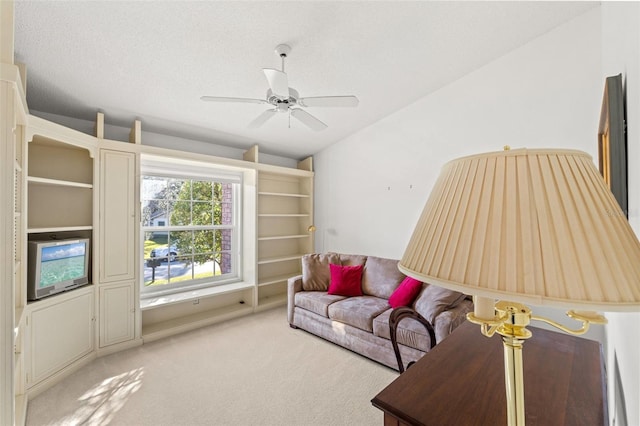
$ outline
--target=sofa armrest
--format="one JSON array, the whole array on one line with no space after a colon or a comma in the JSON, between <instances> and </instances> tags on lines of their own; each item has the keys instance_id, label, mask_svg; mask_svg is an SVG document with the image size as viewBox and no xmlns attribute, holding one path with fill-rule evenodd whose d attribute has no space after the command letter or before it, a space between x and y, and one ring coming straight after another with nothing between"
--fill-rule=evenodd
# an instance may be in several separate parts
<instances>
[{"instance_id":1,"label":"sofa armrest","mask_svg":"<svg viewBox=\"0 0 640 426\"><path fill-rule=\"evenodd\" d=\"M288 284L287 293L288 297L287 302L288 307L287 311L287 315L289 324L293 324L293 319L295 304L295 293L302 291L302 275L298 275L288 279Z\"/></svg>"},{"instance_id":2,"label":"sofa armrest","mask_svg":"<svg viewBox=\"0 0 640 426\"><path fill-rule=\"evenodd\" d=\"M450 334L460 325L466 321L466 314L473 311L473 302L466 298L453 308L445 310L436 317L434 323L435 334L437 343L439 343Z\"/></svg>"}]
</instances>

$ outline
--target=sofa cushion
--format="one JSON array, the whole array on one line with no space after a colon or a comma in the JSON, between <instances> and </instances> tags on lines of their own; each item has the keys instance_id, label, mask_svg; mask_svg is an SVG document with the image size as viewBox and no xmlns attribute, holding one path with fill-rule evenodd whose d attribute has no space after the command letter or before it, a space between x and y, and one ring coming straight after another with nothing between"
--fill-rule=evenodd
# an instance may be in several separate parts
<instances>
[{"instance_id":1,"label":"sofa cushion","mask_svg":"<svg viewBox=\"0 0 640 426\"><path fill-rule=\"evenodd\" d=\"M341 264L339 255L336 253L328 253L324 254L307 254L302 257L302 288L306 291L327 291L330 283L330 273L329 264Z\"/></svg>"},{"instance_id":2,"label":"sofa cushion","mask_svg":"<svg viewBox=\"0 0 640 426\"><path fill-rule=\"evenodd\" d=\"M435 317L447 309L455 306L467 297L462 293L450 290L434 285L430 285L425 283L422 290L418 295L414 304L414 309L430 322L434 324Z\"/></svg>"},{"instance_id":3,"label":"sofa cushion","mask_svg":"<svg viewBox=\"0 0 640 426\"><path fill-rule=\"evenodd\" d=\"M389 299L394 290L398 287L405 277L397 268L398 260L382 258L373 256L368 256L365 262L362 286L364 294Z\"/></svg>"},{"instance_id":4,"label":"sofa cushion","mask_svg":"<svg viewBox=\"0 0 640 426\"><path fill-rule=\"evenodd\" d=\"M411 277L406 277L391 295L389 298L389 303L393 309L394 308L405 306L411 306L419 292L422 290L423 283Z\"/></svg>"},{"instance_id":5,"label":"sofa cushion","mask_svg":"<svg viewBox=\"0 0 640 426\"><path fill-rule=\"evenodd\" d=\"M328 294L332 295L353 296L362 296L362 271L363 267L359 265L351 266L343 266L330 264L330 269L331 279L328 291Z\"/></svg>"},{"instance_id":6,"label":"sofa cushion","mask_svg":"<svg viewBox=\"0 0 640 426\"><path fill-rule=\"evenodd\" d=\"M340 264L344 266L351 266L360 265L364 266L367 260L367 256L361 255L339 254Z\"/></svg>"},{"instance_id":7,"label":"sofa cushion","mask_svg":"<svg viewBox=\"0 0 640 426\"><path fill-rule=\"evenodd\" d=\"M345 296L335 295L330 295L325 292L317 291L303 291L295 294L295 306L312 312L322 316L328 318L328 307L333 303L345 299Z\"/></svg>"},{"instance_id":8,"label":"sofa cushion","mask_svg":"<svg viewBox=\"0 0 640 426\"><path fill-rule=\"evenodd\" d=\"M396 334L398 343L426 352L429 350L430 338L429 334L426 328L419 322L410 318L404 318L399 323L396 330ZM389 309L373 319L373 331L374 335L390 340L390 332L389 321L390 315L393 309Z\"/></svg>"},{"instance_id":9,"label":"sofa cushion","mask_svg":"<svg viewBox=\"0 0 640 426\"><path fill-rule=\"evenodd\" d=\"M383 312L389 309L387 300L371 296L360 296L356 297L351 297L331 304L328 308L328 314L330 319L344 323L369 332L373 332L373 319Z\"/></svg>"}]
</instances>

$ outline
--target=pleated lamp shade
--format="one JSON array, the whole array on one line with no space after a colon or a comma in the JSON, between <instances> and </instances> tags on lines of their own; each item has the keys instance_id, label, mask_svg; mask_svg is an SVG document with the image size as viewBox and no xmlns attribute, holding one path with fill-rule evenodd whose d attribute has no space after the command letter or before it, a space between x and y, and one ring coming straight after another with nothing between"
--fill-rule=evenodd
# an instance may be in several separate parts
<instances>
[{"instance_id":1,"label":"pleated lamp shade","mask_svg":"<svg viewBox=\"0 0 640 426\"><path fill-rule=\"evenodd\" d=\"M418 222L399 266L403 273L419 280L469 294L535 305L547 305L597 311L640 311L640 244L619 206L587 153L568 150L536 150L518 149L461 158L445 164Z\"/></svg>"}]
</instances>

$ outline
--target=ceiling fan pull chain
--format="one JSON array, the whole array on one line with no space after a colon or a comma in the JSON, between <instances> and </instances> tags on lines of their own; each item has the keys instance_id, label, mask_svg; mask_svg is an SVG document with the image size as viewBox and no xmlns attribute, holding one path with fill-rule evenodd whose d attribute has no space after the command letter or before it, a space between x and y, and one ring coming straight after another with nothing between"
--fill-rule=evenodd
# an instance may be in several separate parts
<instances>
[{"instance_id":1,"label":"ceiling fan pull chain","mask_svg":"<svg viewBox=\"0 0 640 426\"><path fill-rule=\"evenodd\" d=\"M291 128L291 111L289 108L288 113L288 128Z\"/></svg>"}]
</instances>

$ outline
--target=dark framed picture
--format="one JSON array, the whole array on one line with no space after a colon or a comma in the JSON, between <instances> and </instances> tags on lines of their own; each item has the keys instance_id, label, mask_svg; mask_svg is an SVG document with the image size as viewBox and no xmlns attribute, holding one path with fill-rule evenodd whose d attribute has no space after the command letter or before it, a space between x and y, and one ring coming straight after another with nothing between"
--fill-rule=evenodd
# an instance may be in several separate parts
<instances>
[{"instance_id":1,"label":"dark framed picture","mask_svg":"<svg viewBox=\"0 0 640 426\"><path fill-rule=\"evenodd\" d=\"M628 217L627 186L627 148L625 114L625 101L621 74L606 78L598 135L599 169L605 181L611 190L619 204L623 213Z\"/></svg>"}]
</instances>

